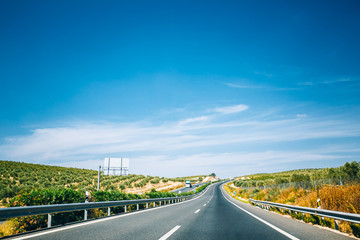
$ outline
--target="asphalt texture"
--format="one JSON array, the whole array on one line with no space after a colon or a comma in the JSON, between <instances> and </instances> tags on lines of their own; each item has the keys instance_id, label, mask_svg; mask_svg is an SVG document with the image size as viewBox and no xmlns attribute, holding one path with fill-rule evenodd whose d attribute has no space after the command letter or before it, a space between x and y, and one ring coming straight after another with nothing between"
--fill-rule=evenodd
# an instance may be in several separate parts
<instances>
[{"instance_id":1,"label":"asphalt texture","mask_svg":"<svg viewBox=\"0 0 360 240\"><path fill-rule=\"evenodd\" d=\"M204 194L195 199L179 203L118 215L96 220L92 220L84 222L23 235L15 237L18 239L44 239L48 240L73 239L97 240L102 239L221 239L327 239L351 239L353 238L332 231L314 226L271 212L238 201L230 197L221 186L221 182L209 186Z\"/></svg>"}]
</instances>

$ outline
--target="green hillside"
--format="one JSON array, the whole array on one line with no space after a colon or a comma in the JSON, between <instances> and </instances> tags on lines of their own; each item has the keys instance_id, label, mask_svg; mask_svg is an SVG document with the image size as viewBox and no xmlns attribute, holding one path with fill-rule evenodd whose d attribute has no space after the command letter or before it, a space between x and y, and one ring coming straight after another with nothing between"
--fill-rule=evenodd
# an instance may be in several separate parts
<instances>
[{"instance_id":1,"label":"green hillside","mask_svg":"<svg viewBox=\"0 0 360 240\"><path fill-rule=\"evenodd\" d=\"M273 173L263 173L241 176L235 178L234 185L238 187L259 187L264 186L277 185L289 183L310 182L316 182L330 184L342 184L346 182L360 181L360 163L355 161L351 162L352 163L347 162L342 166L335 168L309 169L301 169L281 172Z\"/></svg>"},{"instance_id":2,"label":"green hillside","mask_svg":"<svg viewBox=\"0 0 360 240\"><path fill-rule=\"evenodd\" d=\"M83 192L88 191L97 191L97 182L98 172L94 170L61 167L10 161L0 160L0 198L4 204L6 202L11 198L20 193L36 189L42 189L46 188L51 189L56 189L69 188ZM188 179L198 180L205 176L196 176L172 178L156 177L131 174L127 176L101 176L101 186L100 190L108 191L109 190L116 190L123 191L132 188L140 188L148 184L154 184L165 183L169 181L179 182L183 182Z\"/></svg>"}]
</instances>

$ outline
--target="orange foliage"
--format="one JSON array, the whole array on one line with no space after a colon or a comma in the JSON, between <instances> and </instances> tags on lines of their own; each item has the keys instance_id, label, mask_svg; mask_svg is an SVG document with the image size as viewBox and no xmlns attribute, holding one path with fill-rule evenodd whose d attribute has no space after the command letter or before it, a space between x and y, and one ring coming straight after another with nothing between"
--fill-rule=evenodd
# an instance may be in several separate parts
<instances>
[{"instance_id":1,"label":"orange foliage","mask_svg":"<svg viewBox=\"0 0 360 240\"><path fill-rule=\"evenodd\" d=\"M303 196L296 199L295 201L295 205L298 206L308 207L315 208L317 207L317 199L318 199L316 191L313 191L308 194L304 195Z\"/></svg>"},{"instance_id":2,"label":"orange foliage","mask_svg":"<svg viewBox=\"0 0 360 240\"><path fill-rule=\"evenodd\" d=\"M232 196L235 191L237 196L241 196L243 198L247 198L251 197L254 199L262 200L299 206L315 208L317 207L317 199L320 198L321 208L331 210L360 214L360 185L330 186L324 186L318 189L306 190L300 188L274 189L268 189L248 190L240 188L234 188L229 185L225 185L227 190ZM353 233L355 236L360 237L360 226L356 224L356 226L344 221L339 221L339 227L340 231L348 233ZM330 227L334 227L334 223L326 223L326 220L321 220L319 224ZM308 216L309 220L313 216Z\"/></svg>"},{"instance_id":3,"label":"orange foliage","mask_svg":"<svg viewBox=\"0 0 360 240\"><path fill-rule=\"evenodd\" d=\"M346 212L359 214L360 210L360 185L348 185L346 186L326 186L320 189L319 194L321 201L321 205L322 209L326 209L330 210Z\"/></svg>"}]
</instances>

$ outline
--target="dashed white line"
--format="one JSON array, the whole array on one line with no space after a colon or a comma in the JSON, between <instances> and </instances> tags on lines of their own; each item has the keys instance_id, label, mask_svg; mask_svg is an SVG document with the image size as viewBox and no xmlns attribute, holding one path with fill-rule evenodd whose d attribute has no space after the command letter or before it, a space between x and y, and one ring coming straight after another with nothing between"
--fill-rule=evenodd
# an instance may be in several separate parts
<instances>
[{"instance_id":1,"label":"dashed white line","mask_svg":"<svg viewBox=\"0 0 360 240\"><path fill-rule=\"evenodd\" d=\"M199 209L194 212L197 213L201 210Z\"/></svg>"},{"instance_id":2,"label":"dashed white line","mask_svg":"<svg viewBox=\"0 0 360 240\"><path fill-rule=\"evenodd\" d=\"M159 240L166 240L168 238L182 226L178 225L176 226L167 233L160 238Z\"/></svg>"},{"instance_id":3,"label":"dashed white line","mask_svg":"<svg viewBox=\"0 0 360 240\"><path fill-rule=\"evenodd\" d=\"M206 204L202 205L204 206L208 205Z\"/></svg>"}]
</instances>

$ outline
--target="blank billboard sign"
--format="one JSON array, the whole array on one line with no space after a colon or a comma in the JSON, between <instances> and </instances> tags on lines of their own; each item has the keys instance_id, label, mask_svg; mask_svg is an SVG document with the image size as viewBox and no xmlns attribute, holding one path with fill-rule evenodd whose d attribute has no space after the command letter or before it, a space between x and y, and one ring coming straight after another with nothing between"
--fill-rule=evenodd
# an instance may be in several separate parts
<instances>
[{"instance_id":1,"label":"blank billboard sign","mask_svg":"<svg viewBox=\"0 0 360 240\"><path fill-rule=\"evenodd\" d=\"M129 171L129 159L127 158L105 158L104 161L104 165L103 169L104 171L104 175L128 175Z\"/></svg>"}]
</instances>

